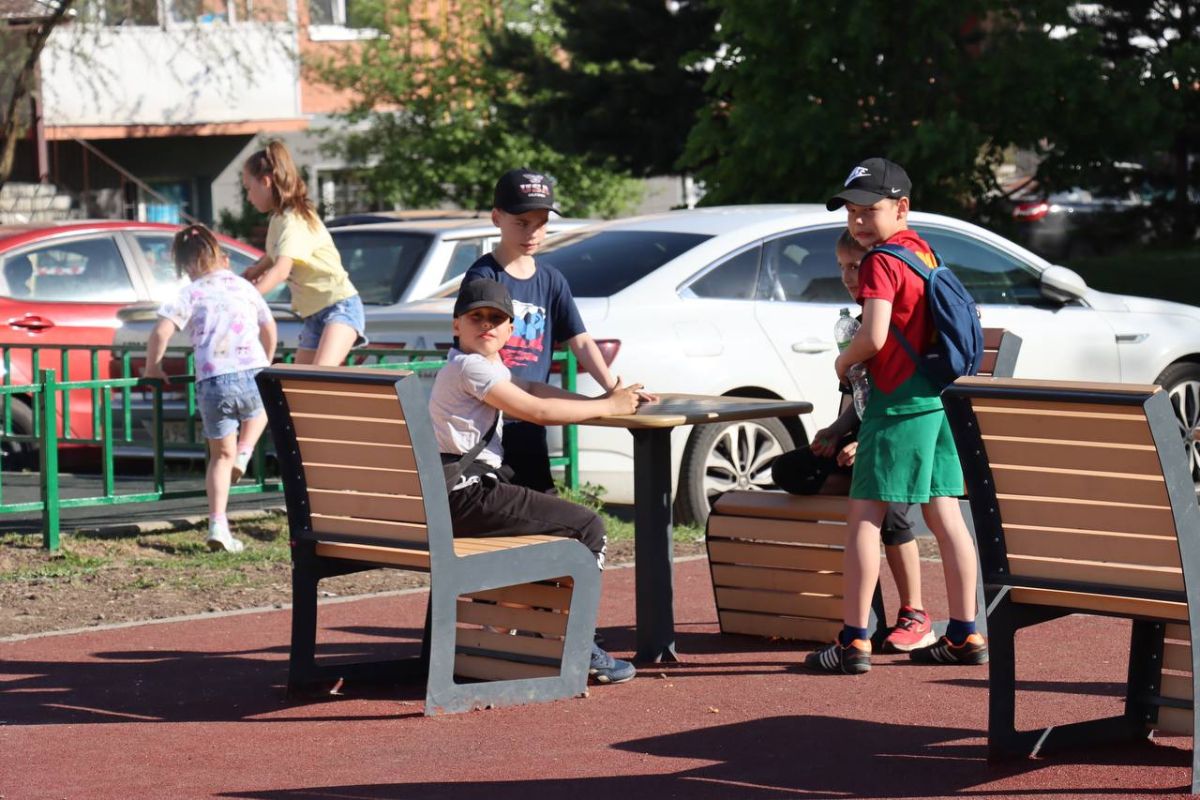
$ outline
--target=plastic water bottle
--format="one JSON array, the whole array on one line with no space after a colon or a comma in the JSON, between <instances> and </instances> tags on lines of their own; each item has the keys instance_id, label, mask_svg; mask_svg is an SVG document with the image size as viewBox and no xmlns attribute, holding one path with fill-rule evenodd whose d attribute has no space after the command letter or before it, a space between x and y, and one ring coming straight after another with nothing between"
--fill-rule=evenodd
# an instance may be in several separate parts
<instances>
[{"instance_id":1,"label":"plastic water bottle","mask_svg":"<svg viewBox=\"0 0 1200 800\"><path fill-rule=\"evenodd\" d=\"M857 414L861 418L868 399L870 390L866 375L866 370L863 364L857 362L847 370L846 378L852 390L853 401ZM839 317L834 326L834 335L840 353L846 349L861 325L859 321L850 315L850 308L842 308Z\"/></svg>"}]
</instances>

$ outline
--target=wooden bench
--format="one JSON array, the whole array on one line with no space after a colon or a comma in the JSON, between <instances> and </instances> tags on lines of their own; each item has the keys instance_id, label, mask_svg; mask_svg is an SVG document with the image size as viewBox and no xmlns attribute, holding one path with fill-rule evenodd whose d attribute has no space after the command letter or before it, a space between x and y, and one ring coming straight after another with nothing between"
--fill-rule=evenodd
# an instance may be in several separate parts
<instances>
[{"instance_id":1,"label":"wooden bench","mask_svg":"<svg viewBox=\"0 0 1200 800\"><path fill-rule=\"evenodd\" d=\"M261 372L258 379L284 481L293 558L293 609L288 691L310 690L345 679L395 680L420 674L426 677L426 715L585 695L599 595L600 571L592 554L579 541L544 535L453 538L443 471L429 416L427 395L416 377L392 370L280 365ZM422 653L419 658L355 663L318 664L316 654L318 582L323 578L372 568L391 568L429 572L431 586Z\"/></svg>"},{"instance_id":2,"label":"wooden bench","mask_svg":"<svg viewBox=\"0 0 1200 800\"><path fill-rule=\"evenodd\" d=\"M842 628L843 558L848 497L833 495L792 495L780 492L728 491L714 503L706 528L706 541L719 623L722 632L809 641L831 641ZM985 354L980 374L1011 376L1022 340L1004 329L985 328ZM872 606L871 629L877 644L886 634L887 618L878 586Z\"/></svg>"},{"instance_id":3,"label":"wooden bench","mask_svg":"<svg viewBox=\"0 0 1200 800\"><path fill-rule=\"evenodd\" d=\"M993 758L1049 752L1067 745L1146 737L1151 730L1190 733L1196 730L1195 690L1197 617L1188 611L1200 598L1200 509L1180 438L1178 421L1166 392L1155 386L966 378L949 388L944 398L963 464L979 544L990 634L988 754ZM1031 731L1015 730L1015 633L1020 629L1077 612L1133 619L1124 712L1116 716ZM1071 640L1063 656L1085 662L1090 659L1088 641ZM1194 746L1192 792L1200 790Z\"/></svg>"}]
</instances>

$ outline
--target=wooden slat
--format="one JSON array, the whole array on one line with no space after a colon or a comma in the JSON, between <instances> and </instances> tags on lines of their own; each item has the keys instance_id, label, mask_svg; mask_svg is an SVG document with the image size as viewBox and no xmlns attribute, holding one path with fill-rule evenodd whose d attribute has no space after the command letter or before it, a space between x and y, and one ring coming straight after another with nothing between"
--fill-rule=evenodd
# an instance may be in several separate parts
<instances>
[{"instance_id":1,"label":"wooden slat","mask_svg":"<svg viewBox=\"0 0 1200 800\"><path fill-rule=\"evenodd\" d=\"M1116 414L1059 412L1055 411L1038 412L1024 411L1018 407L1006 408L992 405L990 401L974 401L973 406L980 430L984 435L1020 437L1070 441L1094 442L1099 441L1123 444L1152 445L1153 441L1145 417Z\"/></svg>"},{"instance_id":2,"label":"wooden slat","mask_svg":"<svg viewBox=\"0 0 1200 800\"><path fill-rule=\"evenodd\" d=\"M718 586L741 588L756 588L780 591L792 591L841 596L844 589L844 580L840 571L814 572L716 564L711 564L714 584Z\"/></svg>"},{"instance_id":3,"label":"wooden slat","mask_svg":"<svg viewBox=\"0 0 1200 800\"><path fill-rule=\"evenodd\" d=\"M291 418L297 437L304 439L319 439L340 442L347 445L351 443L384 444L410 446L410 441L407 424L399 420L342 416L297 414L293 413Z\"/></svg>"},{"instance_id":4,"label":"wooden slat","mask_svg":"<svg viewBox=\"0 0 1200 800\"><path fill-rule=\"evenodd\" d=\"M1088 403L1065 400L1060 401L1019 398L988 397L974 399L971 406L977 410L1001 411L1024 416L1039 416L1043 415L1072 418L1081 417L1101 419L1118 419L1133 422L1144 419L1144 409L1139 405L1121 405L1098 403Z\"/></svg>"},{"instance_id":5,"label":"wooden slat","mask_svg":"<svg viewBox=\"0 0 1200 800\"><path fill-rule=\"evenodd\" d=\"M1022 465L1036 467L1150 474L1162 470L1155 447L1147 445L1116 445L1106 442L1065 442L1040 439L996 437L984 435L984 442L989 464Z\"/></svg>"},{"instance_id":6,"label":"wooden slat","mask_svg":"<svg viewBox=\"0 0 1200 800\"><path fill-rule=\"evenodd\" d=\"M978 374L981 376L989 376L993 374L998 356L997 350L985 350L981 362Z\"/></svg>"},{"instance_id":7,"label":"wooden slat","mask_svg":"<svg viewBox=\"0 0 1200 800\"><path fill-rule=\"evenodd\" d=\"M1177 642L1169 642L1164 643L1163 669L1173 670L1181 672L1192 673L1191 651L1190 645Z\"/></svg>"},{"instance_id":8,"label":"wooden slat","mask_svg":"<svg viewBox=\"0 0 1200 800\"><path fill-rule=\"evenodd\" d=\"M458 622L490 626L503 629L512 629L561 636L565 634L568 616L564 614L549 612L543 612L527 608L518 608L475 602L461 598L458 601Z\"/></svg>"},{"instance_id":9,"label":"wooden slat","mask_svg":"<svg viewBox=\"0 0 1200 800\"><path fill-rule=\"evenodd\" d=\"M774 592L716 587L715 594L717 608L722 611L744 611L775 614L798 617L840 621L843 613L843 598L837 597L781 592Z\"/></svg>"},{"instance_id":10,"label":"wooden slat","mask_svg":"<svg viewBox=\"0 0 1200 800\"><path fill-rule=\"evenodd\" d=\"M414 470L401 470L339 465L305 464L304 468L306 485L309 489L350 490L377 493L407 495L420 498L422 491L418 473Z\"/></svg>"},{"instance_id":11,"label":"wooden slat","mask_svg":"<svg viewBox=\"0 0 1200 800\"><path fill-rule=\"evenodd\" d=\"M533 678L556 677L561 673L559 668L550 666L482 657L458 653L455 657L454 675L461 677L487 681L496 680L512 680Z\"/></svg>"},{"instance_id":12,"label":"wooden slat","mask_svg":"<svg viewBox=\"0 0 1200 800\"><path fill-rule=\"evenodd\" d=\"M1170 507L1161 507L1056 498L1034 498L999 495L1001 520L1006 524L1041 526L1071 529L1155 535L1174 535L1174 519Z\"/></svg>"},{"instance_id":13,"label":"wooden slat","mask_svg":"<svg viewBox=\"0 0 1200 800\"><path fill-rule=\"evenodd\" d=\"M375 520L369 520L314 514L311 518L312 526L315 536L319 538L323 533L370 537L394 541L398 544L424 545L428 540L426 526L422 524Z\"/></svg>"},{"instance_id":14,"label":"wooden slat","mask_svg":"<svg viewBox=\"0 0 1200 800\"><path fill-rule=\"evenodd\" d=\"M1193 680L1191 675L1185 675L1163 674L1161 680L1160 696L1172 699L1193 701Z\"/></svg>"},{"instance_id":15,"label":"wooden slat","mask_svg":"<svg viewBox=\"0 0 1200 800\"><path fill-rule=\"evenodd\" d=\"M1167 506L1169 501L1160 469L1155 473L1122 473L1015 466L1006 465L1001 462L991 462L991 468L996 491L1002 494L1079 499L1102 499L1112 502Z\"/></svg>"},{"instance_id":16,"label":"wooden slat","mask_svg":"<svg viewBox=\"0 0 1200 800\"><path fill-rule=\"evenodd\" d=\"M976 387L985 388L1003 387L1008 388L1056 391L1101 392L1124 398L1148 397L1162 390L1160 386L1154 385L1076 381L1067 381L1036 379L1006 378L997 379L989 378L964 377L956 380L955 385L968 389Z\"/></svg>"},{"instance_id":17,"label":"wooden slat","mask_svg":"<svg viewBox=\"0 0 1200 800\"><path fill-rule=\"evenodd\" d=\"M386 381L379 383L350 383L339 380L334 375L330 381L314 380L301 380L293 378L285 378L280 381L281 387L285 393L310 393L337 396L348 394L381 395L397 401L397 396L394 383L409 372L394 372L385 377L394 377L395 381ZM361 368L356 368L359 374L366 374Z\"/></svg>"},{"instance_id":18,"label":"wooden slat","mask_svg":"<svg viewBox=\"0 0 1200 800\"><path fill-rule=\"evenodd\" d=\"M1005 525L1005 545L1009 555L1024 555L1051 558L1078 559L1082 556L1094 561L1102 558L1104 562L1176 568L1181 567L1177 540L1173 537L1157 537L1104 532L1064 530L1035 526L1028 527Z\"/></svg>"},{"instance_id":19,"label":"wooden slat","mask_svg":"<svg viewBox=\"0 0 1200 800\"><path fill-rule=\"evenodd\" d=\"M424 503L420 497L411 497L360 492L336 491L309 489L309 501L312 512L321 515L422 523L426 521Z\"/></svg>"},{"instance_id":20,"label":"wooden slat","mask_svg":"<svg viewBox=\"0 0 1200 800\"><path fill-rule=\"evenodd\" d=\"M1193 735L1193 713L1189 710L1163 707L1158 710L1158 722L1153 726L1156 730L1167 733L1186 735Z\"/></svg>"},{"instance_id":21,"label":"wooden slat","mask_svg":"<svg viewBox=\"0 0 1200 800\"><path fill-rule=\"evenodd\" d=\"M724 516L715 514L709 516L708 533L709 538L727 538L835 546L843 546L848 531L844 524L828 524L774 519Z\"/></svg>"},{"instance_id":22,"label":"wooden slat","mask_svg":"<svg viewBox=\"0 0 1200 800\"><path fill-rule=\"evenodd\" d=\"M303 462L337 466L376 467L416 471L416 464L411 446L403 446L361 443L350 445L345 442L314 438L310 439L302 438L297 440Z\"/></svg>"},{"instance_id":23,"label":"wooden slat","mask_svg":"<svg viewBox=\"0 0 1200 800\"><path fill-rule=\"evenodd\" d=\"M467 596L474 599L488 600L492 602L501 602L514 603L545 608L557 609L565 612L569 608L572 595L572 588L542 584L522 584L481 592L474 592Z\"/></svg>"},{"instance_id":24,"label":"wooden slat","mask_svg":"<svg viewBox=\"0 0 1200 800\"><path fill-rule=\"evenodd\" d=\"M733 611L719 612L720 625L723 632L805 641L826 642L834 640L842 628L841 621L835 622Z\"/></svg>"},{"instance_id":25,"label":"wooden slat","mask_svg":"<svg viewBox=\"0 0 1200 800\"><path fill-rule=\"evenodd\" d=\"M562 541L563 537L548 535L527 535L508 537L461 537L454 540L456 555L464 556L558 541Z\"/></svg>"},{"instance_id":26,"label":"wooden slat","mask_svg":"<svg viewBox=\"0 0 1200 800\"><path fill-rule=\"evenodd\" d=\"M782 567L818 571L842 569L845 554L839 549L737 542L724 540L712 540L708 546L711 563L734 564L765 567Z\"/></svg>"},{"instance_id":27,"label":"wooden slat","mask_svg":"<svg viewBox=\"0 0 1200 800\"><path fill-rule=\"evenodd\" d=\"M1088 583L1100 586L1129 587L1183 591L1182 571L1178 569L1145 567L1056 559L1045 559L1010 555L1008 560L1011 574L1015 577L1032 577Z\"/></svg>"},{"instance_id":28,"label":"wooden slat","mask_svg":"<svg viewBox=\"0 0 1200 800\"><path fill-rule=\"evenodd\" d=\"M1005 328L991 328L983 327L984 341L984 345L985 349L995 350L999 348L1002 342L1005 332Z\"/></svg>"},{"instance_id":29,"label":"wooden slat","mask_svg":"<svg viewBox=\"0 0 1200 800\"><path fill-rule=\"evenodd\" d=\"M1022 604L1068 608L1142 619L1188 620L1187 604L1167 601L1135 598L1123 598L1087 593L1044 589L1012 588L1009 595L1013 602Z\"/></svg>"},{"instance_id":30,"label":"wooden slat","mask_svg":"<svg viewBox=\"0 0 1200 800\"><path fill-rule=\"evenodd\" d=\"M318 556L382 564L420 570L429 570L429 551L391 547L384 547L346 543L318 542L315 549Z\"/></svg>"},{"instance_id":31,"label":"wooden slat","mask_svg":"<svg viewBox=\"0 0 1200 800\"><path fill-rule=\"evenodd\" d=\"M288 407L291 414L309 414L313 415L334 414L342 416L376 418L403 420L403 413L395 391L380 393L369 393L348 391L340 393L285 390Z\"/></svg>"},{"instance_id":32,"label":"wooden slat","mask_svg":"<svg viewBox=\"0 0 1200 800\"><path fill-rule=\"evenodd\" d=\"M1184 642L1190 642L1190 627L1186 624L1168 624L1165 628L1164 635L1166 639Z\"/></svg>"},{"instance_id":33,"label":"wooden slat","mask_svg":"<svg viewBox=\"0 0 1200 800\"><path fill-rule=\"evenodd\" d=\"M835 521L844 522L846 518L848 498L842 496L822 495L797 496L781 492L747 491L730 491L721 496L714 505L714 513L721 515L816 521Z\"/></svg>"},{"instance_id":34,"label":"wooden slat","mask_svg":"<svg viewBox=\"0 0 1200 800\"><path fill-rule=\"evenodd\" d=\"M504 634L477 628L456 628L456 644L460 647L467 647L486 650L498 653L506 653L547 658L561 661L563 645L563 639L555 637L546 638Z\"/></svg>"}]
</instances>

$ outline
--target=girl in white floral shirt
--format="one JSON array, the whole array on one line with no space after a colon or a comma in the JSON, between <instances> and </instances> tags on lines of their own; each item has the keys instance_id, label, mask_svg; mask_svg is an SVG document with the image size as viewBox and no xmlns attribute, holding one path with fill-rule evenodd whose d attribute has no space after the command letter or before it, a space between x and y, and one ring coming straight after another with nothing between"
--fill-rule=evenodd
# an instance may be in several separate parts
<instances>
[{"instance_id":1,"label":"girl in white floral shirt","mask_svg":"<svg viewBox=\"0 0 1200 800\"><path fill-rule=\"evenodd\" d=\"M192 281L158 309L159 319L148 341L144 376L165 379L162 362L169 340L177 329L187 332L195 352L196 396L209 452L206 480L210 517L208 545L211 550L242 551L244 544L230 533L226 510L230 485L241 477L267 421L254 376L273 359L278 334L270 309L252 284L230 271L228 258L211 232L202 225L191 225L178 233L172 244L177 273L186 273Z\"/></svg>"}]
</instances>

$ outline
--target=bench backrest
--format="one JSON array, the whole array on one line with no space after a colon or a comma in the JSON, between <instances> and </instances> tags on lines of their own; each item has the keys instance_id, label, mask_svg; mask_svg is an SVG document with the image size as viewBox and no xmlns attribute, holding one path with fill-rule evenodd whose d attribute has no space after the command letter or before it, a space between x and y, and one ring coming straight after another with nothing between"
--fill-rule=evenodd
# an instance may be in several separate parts
<instances>
[{"instance_id":1,"label":"bench backrest","mask_svg":"<svg viewBox=\"0 0 1200 800\"><path fill-rule=\"evenodd\" d=\"M416 377L398 370L276 365L259 374L258 380L281 467L292 539L383 545L430 551L431 560L453 556L452 535L443 473L429 417L425 393Z\"/></svg>"},{"instance_id":2,"label":"bench backrest","mask_svg":"<svg viewBox=\"0 0 1200 800\"><path fill-rule=\"evenodd\" d=\"M1062 603L1070 605L1071 593L1079 593L1079 605L1094 610L1096 596L1138 599L1153 603L1184 603L1194 593L1200 556L1200 510L1180 439L1177 421L1167 394L1156 386L977 378L961 378L942 395L962 460L986 584L1060 591Z\"/></svg>"},{"instance_id":3,"label":"bench backrest","mask_svg":"<svg viewBox=\"0 0 1200 800\"><path fill-rule=\"evenodd\" d=\"M1021 346L1022 340L1015 334L1002 328L984 328L984 353L979 372L979 376L1011 377L1014 373L1016 361Z\"/></svg>"}]
</instances>

